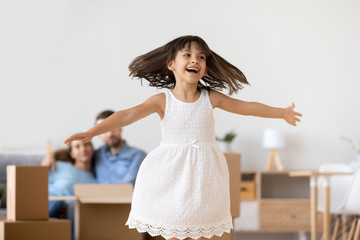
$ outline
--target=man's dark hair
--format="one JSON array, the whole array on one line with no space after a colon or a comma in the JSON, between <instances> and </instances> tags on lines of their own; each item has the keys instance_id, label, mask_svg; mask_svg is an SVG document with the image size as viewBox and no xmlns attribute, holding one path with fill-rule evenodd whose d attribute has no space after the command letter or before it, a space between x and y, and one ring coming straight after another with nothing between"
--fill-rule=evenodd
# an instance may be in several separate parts
<instances>
[{"instance_id":1,"label":"man's dark hair","mask_svg":"<svg viewBox=\"0 0 360 240\"><path fill-rule=\"evenodd\" d=\"M112 115L114 112L115 111L109 110L105 110L101 112L96 116L96 118L95 125L97 121L101 119L105 119Z\"/></svg>"}]
</instances>

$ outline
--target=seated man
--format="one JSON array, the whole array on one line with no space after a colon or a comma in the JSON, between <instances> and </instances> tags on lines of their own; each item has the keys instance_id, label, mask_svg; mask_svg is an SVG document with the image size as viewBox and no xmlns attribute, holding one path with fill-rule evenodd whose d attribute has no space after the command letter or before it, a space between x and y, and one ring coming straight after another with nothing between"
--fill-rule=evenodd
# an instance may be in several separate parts
<instances>
[{"instance_id":1,"label":"seated man","mask_svg":"<svg viewBox=\"0 0 360 240\"><path fill-rule=\"evenodd\" d=\"M121 128L99 135L105 144L95 151L94 166L96 177L98 183L130 183L135 184L136 175L142 162L146 155L144 151L130 146L122 139L121 134L122 129ZM55 160L64 160L58 157L60 155L64 155L64 151L58 151L51 157L45 158L42 165L49 165L53 169L55 165ZM96 125L114 113L115 112L107 110L98 114L96 118Z\"/></svg>"},{"instance_id":2,"label":"seated man","mask_svg":"<svg viewBox=\"0 0 360 240\"><path fill-rule=\"evenodd\" d=\"M140 166L146 155L144 151L130 146L121 137L122 128L119 128L100 135L105 144L95 151L95 169L98 183L130 183L135 184L136 176ZM96 124L98 124L115 112L108 110L97 115L96 120Z\"/></svg>"}]
</instances>

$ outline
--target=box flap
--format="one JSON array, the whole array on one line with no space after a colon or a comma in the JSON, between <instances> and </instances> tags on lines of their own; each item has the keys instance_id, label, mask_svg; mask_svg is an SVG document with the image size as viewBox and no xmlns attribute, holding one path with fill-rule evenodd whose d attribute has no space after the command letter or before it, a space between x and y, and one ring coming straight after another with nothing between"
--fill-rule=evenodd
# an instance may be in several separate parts
<instances>
[{"instance_id":1,"label":"box flap","mask_svg":"<svg viewBox=\"0 0 360 240\"><path fill-rule=\"evenodd\" d=\"M74 187L75 196L78 198L81 203L110 203L108 204L115 203L131 203L132 198L133 188L132 184L75 184Z\"/></svg>"},{"instance_id":2,"label":"box flap","mask_svg":"<svg viewBox=\"0 0 360 240\"><path fill-rule=\"evenodd\" d=\"M81 203L106 203L110 204L123 203L131 203L132 199L132 197L130 196L113 196L109 197L99 196L94 196L92 197L90 196L80 197L79 199Z\"/></svg>"}]
</instances>

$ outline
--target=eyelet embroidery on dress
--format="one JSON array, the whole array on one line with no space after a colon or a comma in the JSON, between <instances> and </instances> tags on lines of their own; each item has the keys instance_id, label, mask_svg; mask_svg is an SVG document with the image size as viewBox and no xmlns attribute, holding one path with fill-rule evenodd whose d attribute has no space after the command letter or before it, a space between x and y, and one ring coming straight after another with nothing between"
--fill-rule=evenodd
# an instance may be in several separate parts
<instances>
[{"instance_id":1,"label":"eyelet embroidery on dress","mask_svg":"<svg viewBox=\"0 0 360 240\"><path fill-rule=\"evenodd\" d=\"M136 228L140 232L148 232L152 237L160 235L166 239L174 238L183 239L190 238L197 239L201 237L205 237L209 239L215 235L221 237L224 232L230 233L232 226L229 224L216 224L216 226L203 227L191 229L187 228L181 229L166 229L168 228L154 226L150 224L144 224L140 221L130 217L125 225L128 225L130 229Z\"/></svg>"}]
</instances>

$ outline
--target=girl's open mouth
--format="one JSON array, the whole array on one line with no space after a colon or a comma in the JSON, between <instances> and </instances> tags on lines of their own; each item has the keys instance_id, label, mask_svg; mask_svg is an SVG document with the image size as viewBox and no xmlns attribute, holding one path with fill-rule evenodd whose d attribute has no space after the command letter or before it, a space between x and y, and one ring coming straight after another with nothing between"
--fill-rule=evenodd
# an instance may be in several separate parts
<instances>
[{"instance_id":1,"label":"girl's open mouth","mask_svg":"<svg viewBox=\"0 0 360 240\"><path fill-rule=\"evenodd\" d=\"M196 68L187 68L186 71L193 73L197 73L200 71Z\"/></svg>"}]
</instances>

